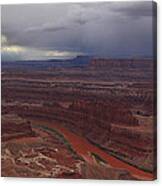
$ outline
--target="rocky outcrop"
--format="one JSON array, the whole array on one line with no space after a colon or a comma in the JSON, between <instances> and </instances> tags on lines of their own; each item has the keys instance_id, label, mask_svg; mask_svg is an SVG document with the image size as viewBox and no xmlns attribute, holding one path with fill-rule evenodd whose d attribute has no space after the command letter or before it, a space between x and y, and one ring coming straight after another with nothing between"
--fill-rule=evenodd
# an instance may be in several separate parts
<instances>
[{"instance_id":1,"label":"rocky outcrop","mask_svg":"<svg viewBox=\"0 0 162 186\"><path fill-rule=\"evenodd\" d=\"M13 121L3 121L3 124L1 128L2 132L2 140L4 141L8 140L15 139L23 137L33 137L35 136L35 132L33 131L31 127L30 122L23 122L17 123Z\"/></svg>"},{"instance_id":2,"label":"rocky outcrop","mask_svg":"<svg viewBox=\"0 0 162 186\"><path fill-rule=\"evenodd\" d=\"M71 105L70 109L83 113L86 113L93 116L94 117L99 118L100 121L109 121L109 123L113 123L126 126L138 126L138 120L132 115L131 111L126 108L126 105L118 102L114 100L110 100L112 101L102 102L96 102L76 101Z\"/></svg>"},{"instance_id":3,"label":"rocky outcrop","mask_svg":"<svg viewBox=\"0 0 162 186\"><path fill-rule=\"evenodd\" d=\"M153 67L153 61L150 59L109 59L100 58L96 59L92 59L90 63L90 67L95 68L110 68L108 69L117 68L144 68L142 69L146 68L150 68Z\"/></svg>"}]
</instances>

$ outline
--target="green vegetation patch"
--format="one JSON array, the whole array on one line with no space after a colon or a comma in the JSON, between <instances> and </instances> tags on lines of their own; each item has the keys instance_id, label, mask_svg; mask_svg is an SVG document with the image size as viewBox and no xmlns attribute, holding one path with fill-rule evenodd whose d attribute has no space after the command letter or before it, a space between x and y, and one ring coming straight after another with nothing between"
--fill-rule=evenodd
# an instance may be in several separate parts
<instances>
[{"instance_id":1,"label":"green vegetation patch","mask_svg":"<svg viewBox=\"0 0 162 186\"><path fill-rule=\"evenodd\" d=\"M72 154L75 159L79 159L83 161L85 160L75 152L68 140L65 139L67 138L63 137L65 136L61 134L57 129L53 129L46 126L39 125L35 126L37 125L34 125L35 128L38 128L43 129L47 131L53 135L54 133L54 137L55 136L65 145Z\"/></svg>"},{"instance_id":2,"label":"green vegetation patch","mask_svg":"<svg viewBox=\"0 0 162 186\"><path fill-rule=\"evenodd\" d=\"M106 164L108 163L97 154L93 152L91 152L92 157L94 157L97 163L101 164L102 163Z\"/></svg>"}]
</instances>

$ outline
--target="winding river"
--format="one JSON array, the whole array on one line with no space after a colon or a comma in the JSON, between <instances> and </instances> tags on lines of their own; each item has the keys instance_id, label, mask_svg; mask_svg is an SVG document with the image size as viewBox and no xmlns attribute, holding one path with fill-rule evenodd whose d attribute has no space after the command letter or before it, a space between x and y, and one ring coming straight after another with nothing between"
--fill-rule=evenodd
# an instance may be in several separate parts
<instances>
[{"instance_id":1,"label":"winding river","mask_svg":"<svg viewBox=\"0 0 162 186\"><path fill-rule=\"evenodd\" d=\"M91 155L89 154L94 153L101 157L104 161L108 163L111 167L121 169L127 170L130 174L138 179L143 180L152 180L154 179L154 175L152 173L146 172L118 159L113 156L106 153L102 150L89 142L84 138L75 134L71 132L67 129L60 126L59 123L50 123L45 121L41 122L39 120L39 125L40 123L43 129L43 125L44 126L48 127L48 130L52 129L56 130L63 135L66 140L70 143L72 147L78 155L80 155L83 159L89 163L93 163L93 159Z\"/></svg>"}]
</instances>

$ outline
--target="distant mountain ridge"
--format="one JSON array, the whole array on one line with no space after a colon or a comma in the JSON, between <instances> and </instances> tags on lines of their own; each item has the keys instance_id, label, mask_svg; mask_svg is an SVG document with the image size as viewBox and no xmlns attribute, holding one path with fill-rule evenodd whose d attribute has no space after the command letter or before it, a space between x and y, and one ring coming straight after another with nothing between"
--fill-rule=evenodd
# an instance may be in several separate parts
<instances>
[{"instance_id":1,"label":"distant mountain ridge","mask_svg":"<svg viewBox=\"0 0 162 186\"><path fill-rule=\"evenodd\" d=\"M14 61L10 62L4 61L2 61L2 69L7 69L30 70L46 70L54 68L65 68L76 67L80 67L80 68L88 66L91 68L99 69L114 68L143 68L152 67L154 60L152 59L148 59L144 58L142 59L138 59L130 58L124 59L100 58L92 56L78 56L72 59L59 59L39 60L30 60Z\"/></svg>"},{"instance_id":2,"label":"distant mountain ridge","mask_svg":"<svg viewBox=\"0 0 162 186\"><path fill-rule=\"evenodd\" d=\"M43 70L51 68L60 67L85 67L83 66L88 65L92 58L93 57L87 56L78 56L72 59L58 59L40 60L30 60L14 61L12 62L2 61L2 70L4 68L10 69L27 70L27 69L32 70L36 69L39 70Z\"/></svg>"}]
</instances>

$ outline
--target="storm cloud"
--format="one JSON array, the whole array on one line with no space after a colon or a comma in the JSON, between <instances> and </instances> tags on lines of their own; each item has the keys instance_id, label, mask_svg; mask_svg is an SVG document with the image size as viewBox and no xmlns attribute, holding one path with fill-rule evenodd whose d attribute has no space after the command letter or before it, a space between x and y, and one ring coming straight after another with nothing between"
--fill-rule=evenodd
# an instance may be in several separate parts
<instances>
[{"instance_id":1,"label":"storm cloud","mask_svg":"<svg viewBox=\"0 0 162 186\"><path fill-rule=\"evenodd\" d=\"M149 57L153 55L153 9L152 11L153 3L151 2L106 2L102 3L71 3L49 4L40 4L34 5L30 4L26 5L2 5L2 25L1 27L3 40L2 43L2 60L29 59L68 58L78 55L90 55L106 57L137 57L144 56Z\"/></svg>"}]
</instances>

